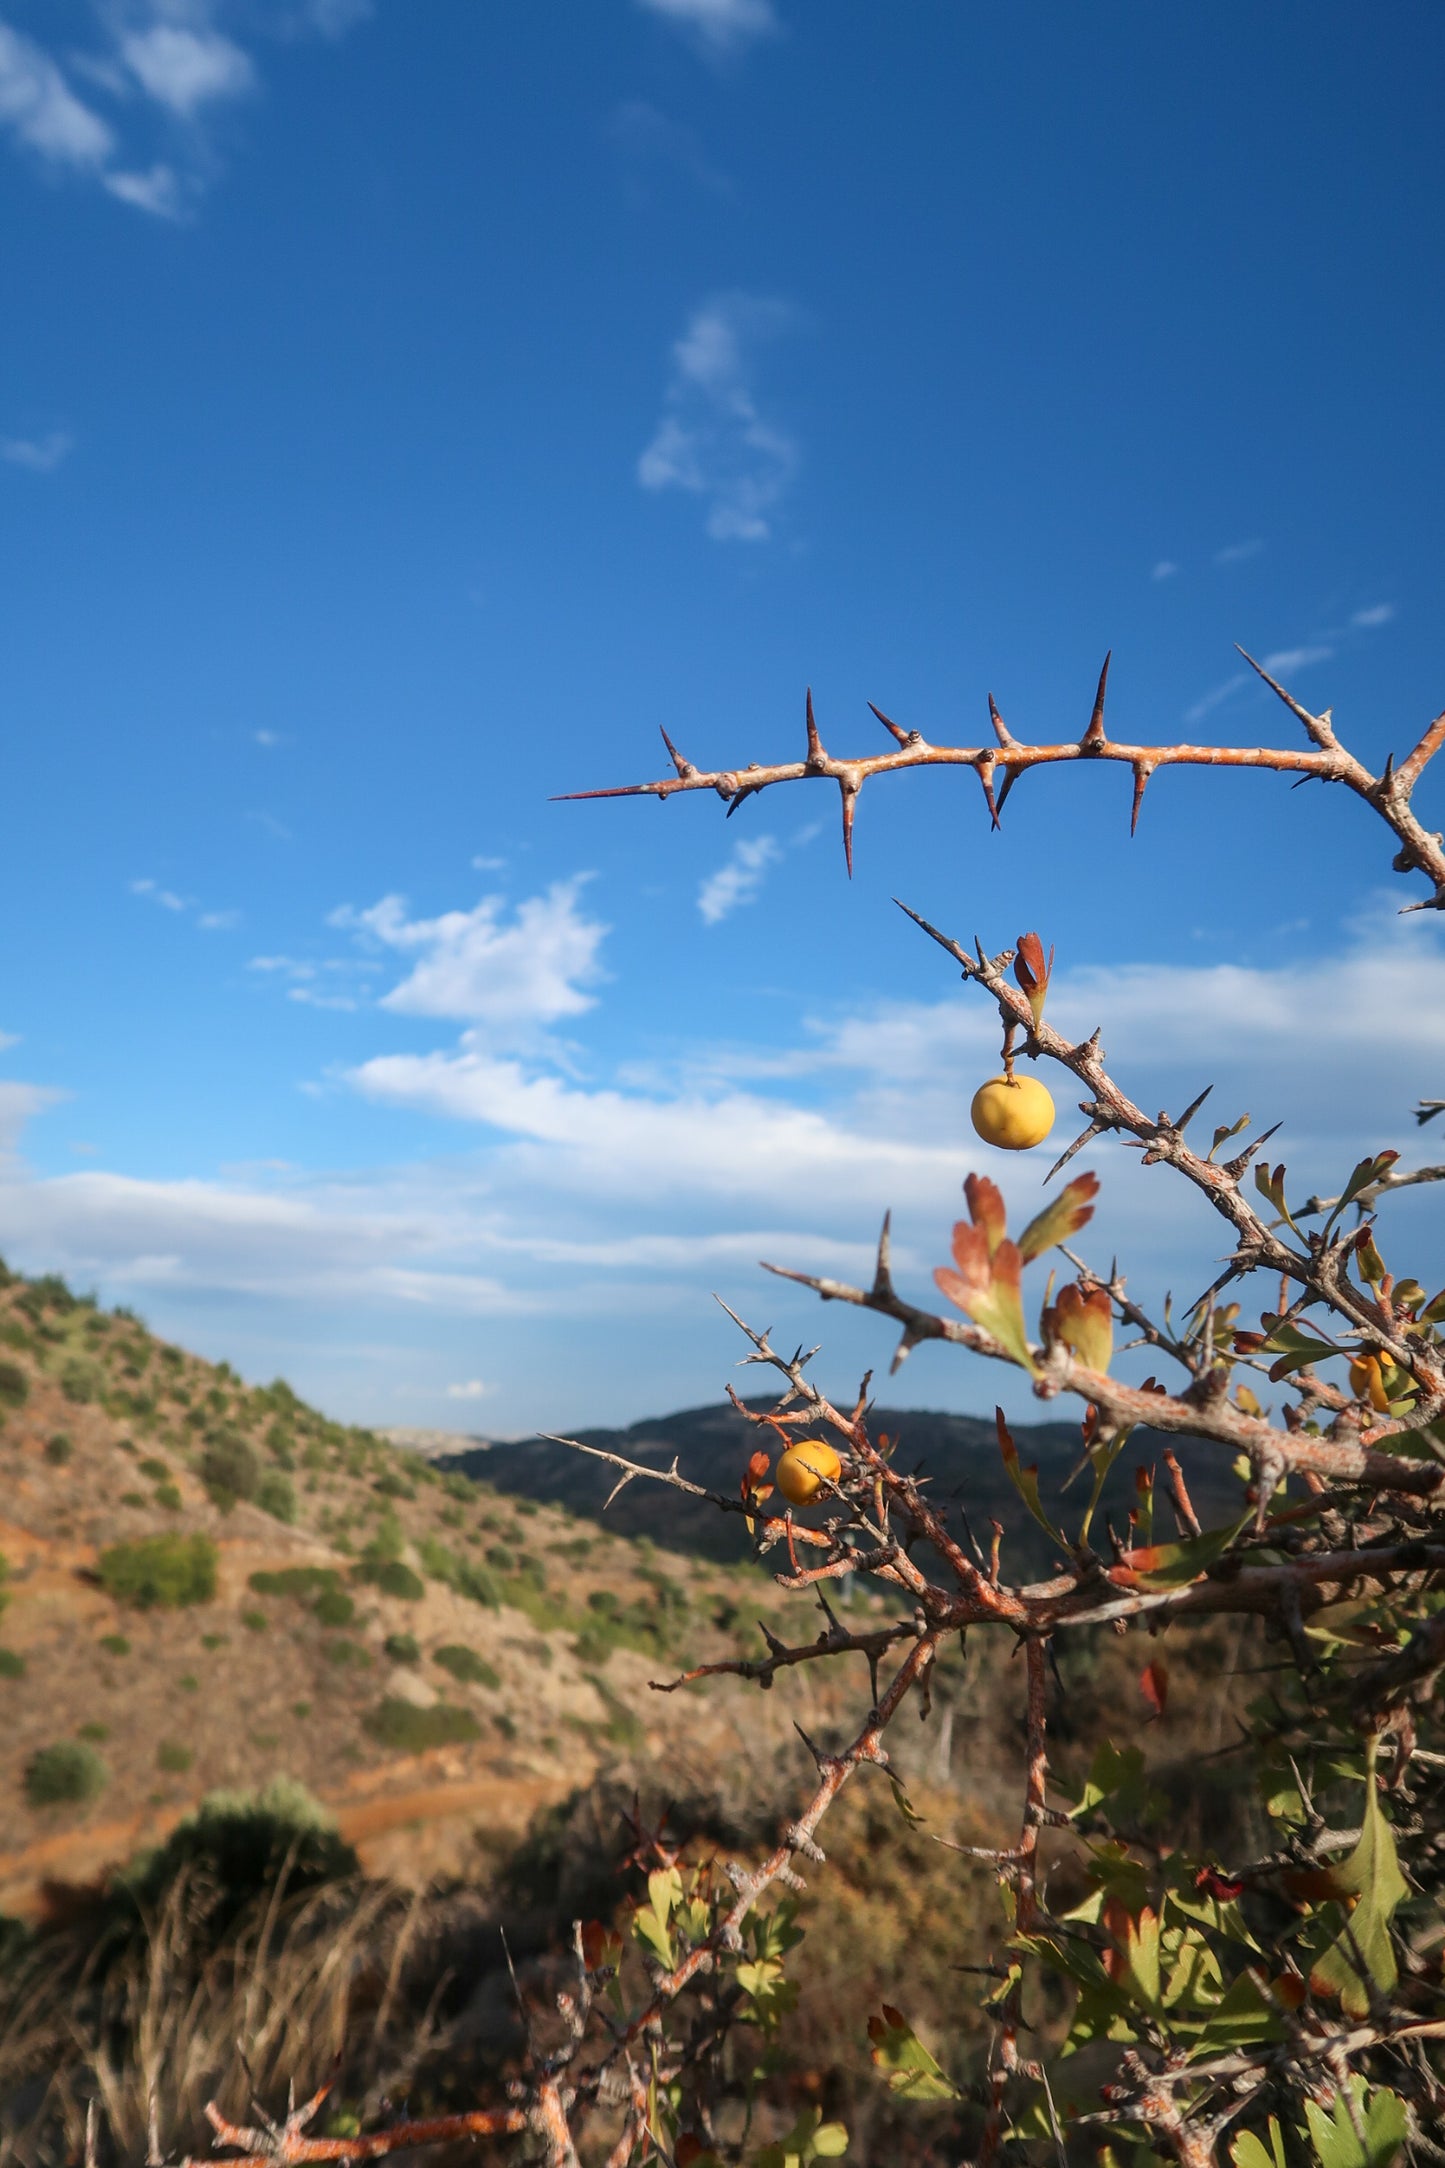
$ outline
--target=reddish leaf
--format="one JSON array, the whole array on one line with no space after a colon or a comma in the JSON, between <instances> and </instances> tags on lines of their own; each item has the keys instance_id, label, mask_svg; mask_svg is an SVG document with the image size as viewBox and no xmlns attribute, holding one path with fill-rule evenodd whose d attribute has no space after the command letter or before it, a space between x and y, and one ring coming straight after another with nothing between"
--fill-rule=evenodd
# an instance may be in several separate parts
<instances>
[{"instance_id":1,"label":"reddish leaf","mask_svg":"<svg viewBox=\"0 0 1445 2168\"><path fill-rule=\"evenodd\" d=\"M1144 1668L1139 1677L1139 1683L1144 1696L1156 1718L1162 1718L1167 1710L1169 1679L1168 1669L1161 1658L1153 1658Z\"/></svg>"},{"instance_id":2,"label":"reddish leaf","mask_svg":"<svg viewBox=\"0 0 1445 2168\"><path fill-rule=\"evenodd\" d=\"M1092 1201L1099 1189L1099 1178L1090 1171L1075 1178L1025 1229L1019 1239L1019 1250L1024 1263L1067 1240L1093 1217Z\"/></svg>"},{"instance_id":3,"label":"reddish leaf","mask_svg":"<svg viewBox=\"0 0 1445 2168\"><path fill-rule=\"evenodd\" d=\"M1014 967L1015 979L1028 998L1035 1025L1041 1021L1054 961L1054 948L1050 948L1048 959L1044 959L1042 944L1037 933L1029 932L1019 937Z\"/></svg>"},{"instance_id":4,"label":"reddish leaf","mask_svg":"<svg viewBox=\"0 0 1445 2168\"><path fill-rule=\"evenodd\" d=\"M1099 1287L1086 1292L1079 1283L1068 1283L1061 1289L1053 1306L1044 1314L1043 1327L1046 1340L1063 1344L1086 1367L1098 1372L1107 1372L1113 1345L1112 1305L1108 1293Z\"/></svg>"},{"instance_id":5,"label":"reddish leaf","mask_svg":"<svg viewBox=\"0 0 1445 2168\"><path fill-rule=\"evenodd\" d=\"M1006 1209L1000 1191L988 1177L970 1173L965 1179L964 1192L971 1219L977 1229L981 1229L986 1239L988 1255L992 1255L1006 1236Z\"/></svg>"}]
</instances>

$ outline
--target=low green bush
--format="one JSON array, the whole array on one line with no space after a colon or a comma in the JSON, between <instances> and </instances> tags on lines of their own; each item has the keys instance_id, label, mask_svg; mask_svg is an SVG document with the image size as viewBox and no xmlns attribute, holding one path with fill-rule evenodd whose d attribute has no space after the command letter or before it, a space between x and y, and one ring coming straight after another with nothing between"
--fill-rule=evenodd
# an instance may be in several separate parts
<instances>
[{"instance_id":1,"label":"low green bush","mask_svg":"<svg viewBox=\"0 0 1445 2168\"><path fill-rule=\"evenodd\" d=\"M224 1511L237 1500L250 1500L256 1497L261 1481L261 1464L250 1443L237 1432L220 1430L208 1440L202 1457L201 1470L202 1479L213 1501Z\"/></svg>"},{"instance_id":2,"label":"low green bush","mask_svg":"<svg viewBox=\"0 0 1445 2168\"><path fill-rule=\"evenodd\" d=\"M255 1502L264 1511L284 1524L293 1525L297 1518L297 1501L294 1486L286 1473L278 1468L265 1473L256 1492Z\"/></svg>"},{"instance_id":3,"label":"low green bush","mask_svg":"<svg viewBox=\"0 0 1445 2168\"><path fill-rule=\"evenodd\" d=\"M157 1457L146 1457L139 1462L139 1472L155 1482L163 1482L169 1479L171 1472L167 1463Z\"/></svg>"},{"instance_id":4,"label":"low green bush","mask_svg":"<svg viewBox=\"0 0 1445 2168\"><path fill-rule=\"evenodd\" d=\"M372 1667L373 1659L369 1651L360 1644L342 1637L328 1644L325 1651L328 1661L340 1667L367 1669Z\"/></svg>"},{"instance_id":5,"label":"low green bush","mask_svg":"<svg viewBox=\"0 0 1445 2168\"><path fill-rule=\"evenodd\" d=\"M76 1405L86 1405L94 1402L99 1396L103 1381L103 1375L98 1365L89 1359L76 1356L66 1361L61 1369L59 1379L61 1389L66 1398Z\"/></svg>"},{"instance_id":6,"label":"low green bush","mask_svg":"<svg viewBox=\"0 0 1445 2168\"><path fill-rule=\"evenodd\" d=\"M29 1392L29 1382L25 1372L18 1364L8 1360L0 1360L0 1407L11 1409L19 1408L27 1400Z\"/></svg>"},{"instance_id":7,"label":"low green bush","mask_svg":"<svg viewBox=\"0 0 1445 2168\"><path fill-rule=\"evenodd\" d=\"M126 1657L131 1651L131 1643L126 1636L119 1634L108 1634L100 1637L99 1646L107 1653L116 1657Z\"/></svg>"},{"instance_id":8,"label":"low green bush","mask_svg":"<svg viewBox=\"0 0 1445 2168\"><path fill-rule=\"evenodd\" d=\"M344 1627L351 1623L355 1614L355 1604L353 1598L340 1587L330 1586L321 1591L313 1607L315 1617L323 1626L334 1629Z\"/></svg>"},{"instance_id":9,"label":"low green bush","mask_svg":"<svg viewBox=\"0 0 1445 2168\"><path fill-rule=\"evenodd\" d=\"M414 1665L420 1661L421 1651L416 1638L409 1634L393 1634L388 1636L384 1644L385 1655L394 1663Z\"/></svg>"},{"instance_id":10,"label":"low green bush","mask_svg":"<svg viewBox=\"0 0 1445 2168\"><path fill-rule=\"evenodd\" d=\"M401 1560L365 1560L352 1570L354 1578L375 1587L382 1593L401 1600L418 1601L425 1595L425 1586L420 1577Z\"/></svg>"},{"instance_id":11,"label":"low green bush","mask_svg":"<svg viewBox=\"0 0 1445 2168\"><path fill-rule=\"evenodd\" d=\"M68 1740L37 1750L25 1767L24 1782L27 1799L33 1807L86 1803L98 1797L108 1782L109 1773L106 1764L92 1746L83 1742Z\"/></svg>"},{"instance_id":12,"label":"low green bush","mask_svg":"<svg viewBox=\"0 0 1445 2168\"><path fill-rule=\"evenodd\" d=\"M433 1660L460 1682L481 1685L495 1690L501 1686L501 1679L494 1667L470 1648L463 1645L447 1644L433 1651Z\"/></svg>"},{"instance_id":13,"label":"low green bush","mask_svg":"<svg viewBox=\"0 0 1445 2168\"><path fill-rule=\"evenodd\" d=\"M161 1534L134 1542L115 1544L101 1553L98 1569L102 1586L114 1600L138 1609L183 1607L212 1601L216 1593L217 1547L212 1539L200 1533L189 1536Z\"/></svg>"},{"instance_id":14,"label":"low green bush","mask_svg":"<svg viewBox=\"0 0 1445 2168\"><path fill-rule=\"evenodd\" d=\"M471 1711L442 1702L423 1709L404 1699L388 1697L362 1720L369 1735L387 1750L412 1754L449 1744L469 1743L480 1738L480 1728Z\"/></svg>"},{"instance_id":15,"label":"low green bush","mask_svg":"<svg viewBox=\"0 0 1445 2168\"><path fill-rule=\"evenodd\" d=\"M256 1571L249 1578L249 1586L257 1595L294 1598L305 1602L327 1590L339 1588L339 1575L336 1569L311 1566L300 1566L272 1571Z\"/></svg>"},{"instance_id":16,"label":"low green bush","mask_svg":"<svg viewBox=\"0 0 1445 2168\"><path fill-rule=\"evenodd\" d=\"M173 1482L167 1482L157 1486L154 1496L154 1503L169 1511L178 1511L182 1509L183 1503L182 1495L178 1487Z\"/></svg>"},{"instance_id":17,"label":"low green bush","mask_svg":"<svg viewBox=\"0 0 1445 2168\"><path fill-rule=\"evenodd\" d=\"M25 1675L27 1667L25 1658L20 1653L0 1646L0 1678L19 1678Z\"/></svg>"}]
</instances>

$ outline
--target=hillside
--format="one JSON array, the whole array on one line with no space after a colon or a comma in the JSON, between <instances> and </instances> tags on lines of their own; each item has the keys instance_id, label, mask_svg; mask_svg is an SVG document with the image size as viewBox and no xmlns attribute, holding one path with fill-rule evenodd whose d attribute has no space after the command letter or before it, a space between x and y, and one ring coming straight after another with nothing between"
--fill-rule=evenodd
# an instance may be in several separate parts
<instances>
[{"instance_id":1,"label":"hillside","mask_svg":"<svg viewBox=\"0 0 1445 2168\"><path fill-rule=\"evenodd\" d=\"M332 1808L369 1868L418 1878L466 1863L479 1825L496 1841L625 1753L707 1760L737 1737L728 1686L698 1699L648 1694L646 1680L722 1651L781 1600L754 1567L715 1568L596 1528L566 1511L436 1467L365 1431L328 1422L279 1382L261 1390L154 1337L127 1311L106 1312L55 1281L5 1275L0 1291L0 1813L0 1912L34 1911L47 1883L82 1881L160 1835L204 1794L293 1776Z\"/></svg>"}]
</instances>

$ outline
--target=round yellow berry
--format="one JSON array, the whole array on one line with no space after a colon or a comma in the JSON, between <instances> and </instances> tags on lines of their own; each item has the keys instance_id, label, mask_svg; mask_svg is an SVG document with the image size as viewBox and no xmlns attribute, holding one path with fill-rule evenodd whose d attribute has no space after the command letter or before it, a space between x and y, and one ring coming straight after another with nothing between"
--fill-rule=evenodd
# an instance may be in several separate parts
<instances>
[{"instance_id":1,"label":"round yellow berry","mask_svg":"<svg viewBox=\"0 0 1445 2168\"><path fill-rule=\"evenodd\" d=\"M777 1487L792 1505L809 1504L818 1494L824 1482L837 1482L842 1470L841 1458L835 1450L822 1440L802 1440L788 1447L778 1462L775 1475Z\"/></svg>"},{"instance_id":2,"label":"round yellow berry","mask_svg":"<svg viewBox=\"0 0 1445 2168\"><path fill-rule=\"evenodd\" d=\"M975 1094L970 1112L975 1131L987 1142L1003 1150L1020 1151L1031 1149L1047 1137L1055 1121L1055 1105L1046 1087L1034 1077L998 1075L986 1081Z\"/></svg>"}]
</instances>

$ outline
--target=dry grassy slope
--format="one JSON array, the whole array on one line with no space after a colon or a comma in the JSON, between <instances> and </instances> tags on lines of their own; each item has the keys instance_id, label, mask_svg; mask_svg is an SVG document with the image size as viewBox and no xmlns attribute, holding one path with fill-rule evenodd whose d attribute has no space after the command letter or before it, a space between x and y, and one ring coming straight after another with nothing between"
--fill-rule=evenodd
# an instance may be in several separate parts
<instances>
[{"instance_id":1,"label":"dry grassy slope","mask_svg":"<svg viewBox=\"0 0 1445 2168\"><path fill-rule=\"evenodd\" d=\"M609 1535L555 1507L506 1498L308 1409L283 1387L248 1389L231 1370L161 1344L133 1317L75 1300L61 1283L5 1277L0 1287L0 1487L0 1550L9 1566L0 1650L0 1912L35 1911L47 1882L89 1878L159 1834L204 1793L291 1773L332 1806L369 1867L416 1877L464 1865L477 1837L505 1839L543 1802L581 1784L622 1748L678 1768L761 1748L756 1697L744 1710L732 1685L667 1697L647 1693L646 1680L720 1651L779 1599L755 1569L711 1566ZM107 1595L97 1571L107 1547L172 1532L208 1535L219 1547L216 1597L193 1608L134 1610ZM25 1772L37 1750L74 1737L90 1739L108 1767L106 1789L90 1804L37 1807L28 1799ZM366 1727L386 1701L469 1710L480 1736L414 1754L377 1739ZM255 1592L251 1576L307 1566L331 1569L355 1616L328 1625L301 1596ZM222 1509L205 1478L245 1446L272 1512L242 1498ZM362 1579L367 1549L398 1553L422 1587L413 1600ZM438 1547L490 1581L496 1607L449 1587ZM469 1649L491 1670L482 1683L459 1681L434 1660L445 1646ZM599 1644L595 1599L616 1605L622 1625ZM412 1636L420 1660L396 1661L387 1641Z\"/></svg>"}]
</instances>

